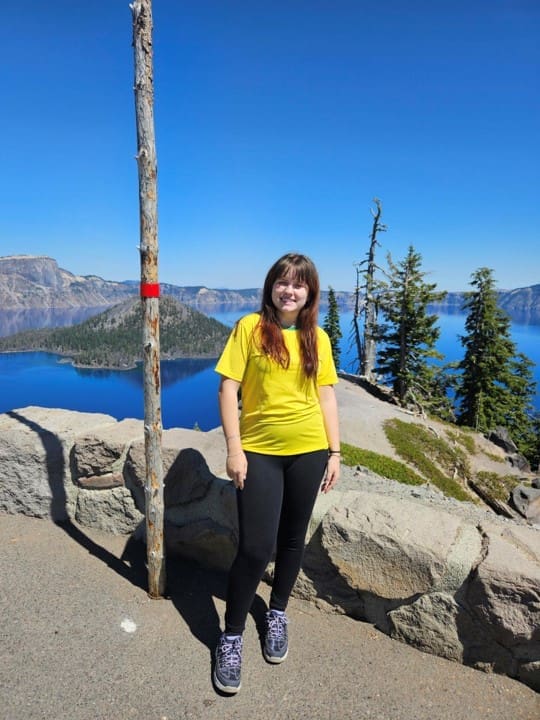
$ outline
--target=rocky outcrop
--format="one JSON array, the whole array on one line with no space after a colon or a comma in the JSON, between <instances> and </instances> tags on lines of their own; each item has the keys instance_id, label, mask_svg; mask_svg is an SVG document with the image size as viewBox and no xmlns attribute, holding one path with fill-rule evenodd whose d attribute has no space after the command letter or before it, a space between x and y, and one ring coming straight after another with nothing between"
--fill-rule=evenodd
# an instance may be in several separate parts
<instances>
[{"instance_id":1,"label":"rocky outcrop","mask_svg":"<svg viewBox=\"0 0 540 720\"><path fill-rule=\"evenodd\" d=\"M367 489L344 493L326 514L307 548L303 576L297 588L302 597L316 601L323 600L353 616L371 621L389 635L426 651L482 669L504 673L540 688L537 664L540 660L540 532L528 526L500 520L472 507L460 508L451 501L442 502L436 497L414 498L415 492L403 488L398 494L390 494L381 485L376 492L369 484Z\"/></svg>"},{"instance_id":2,"label":"rocky outcrop","mask_svg":"<svg viewBox=\"0 0 540 720\"><path fill-rule=\"evenodd\" d=\"M120 282L110 282L96 276L78 276L60 268L55 260L48 256L14 256L0 257L0 308L11 310L26 308L59 308L107 306L120 302L129 296L137 294L137 289Z\"/></svg>"},{"instance_id":3,"label":"rocky outcrop","mask_svg":"<svg viewBox=\"0 0 540 720\"><path fill-rule=\"evenodd\" d=\"M529 463L525 457L519 453L518 449L511 437L509 431L503 427L497 427L489 433L488 440L499 447L504 450L507 460L512 467L516 467L522 472L529 473L531 469Z\"/></svg>"},{"instance_id":4,"label":"rocky outcrop","mask_svg":"<svg viewBox=\"0 0 540 720\"><path fill-rule=\"evenodd\" d=\"M540 690L540 531L525 522L505 520L470 504L450 500L433 488L403 486L358 469L343 468L342 489L319 497L315 510L303 568L294 593L323 607L371 622L390 636L432 653L482 669L504 673ZM39 408L27 408L0 415L0 511L64 520L115 533L144 533L145 473L143 426L140 420L117 421L109 416ZM176 429L163 432L167 549L216 568L227 569L234 555L238 533L234 489L224 477L224 444L219 430L208 433Z\"/></svg>"},{"instance_id":5,"label":"rocky outcrop","mask_svg":"<svg viewBox=\"0 0 540 720\"><path fill-rule=\"evenodd\" d=\"M511 495L512 503L519 513L531 523L540 527L540 478L536 478L532 483L532 486L522 483L514 488Z\"/></svg>"},{"instance_id":6,"label":"rocky outcrop","mask_svg":"<svg viewBox=\"0 0 540 720\"><path fill-rule=\"evenodd\" d=\"M137 530L141 524L145 507L144 484L145 474L144 431L142 421L130 419L119 421L107 415L30 407L0 415L0 512L25 514L59 521L74 520L84 526L118 534L130 533ZM212 563L223 566L232 558L236 541L236 513L233 490L229 482L217 476L224 471L225 455L219 431L204 433L183 428L163 431L163 460L166 510L166 519L170 526L170 550L175 551L174 542L189 546L183 553L197 557L196 537L201 536L204 547L209 548L208 527L221 528L220 535L229 535L228 550L218 549L221 560ZM180 535L175 527L183 528Z\"/></svg>"}]
</instances>

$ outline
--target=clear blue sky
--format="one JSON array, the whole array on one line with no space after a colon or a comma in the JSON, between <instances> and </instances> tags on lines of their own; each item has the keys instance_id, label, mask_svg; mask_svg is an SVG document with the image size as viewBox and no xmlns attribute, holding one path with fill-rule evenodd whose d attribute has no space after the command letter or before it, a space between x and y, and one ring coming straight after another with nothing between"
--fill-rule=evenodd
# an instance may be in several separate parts
<instances>
[{"instance_id":1,"label":"clear blue sky","mask_svg":"<svg viewBox=\"0 0 540 720\"><path fill-rule=\"evenodd\" d=\"M534 0L213 0L154 0L155 109L159 180L160 281L169 283L238 288L260 286L267 268L281 253L294 250L310 254L319 266L322 285L350 291L356 282L353 264L367 252L373 196L381 198L388 232L381 235L380 262L390 251L395 261L403 258L410 243L422 254L424 268L441 289L466 290L472 271L483 265L493 268L500 289L540 283L540 92L540 2ZM113 281L139 278L139 239L131 13L127 1L19 0L3 6L1 28L2 66L0 255L45 253L76 274L96 274Z\"/></svg>"}]
</instances>

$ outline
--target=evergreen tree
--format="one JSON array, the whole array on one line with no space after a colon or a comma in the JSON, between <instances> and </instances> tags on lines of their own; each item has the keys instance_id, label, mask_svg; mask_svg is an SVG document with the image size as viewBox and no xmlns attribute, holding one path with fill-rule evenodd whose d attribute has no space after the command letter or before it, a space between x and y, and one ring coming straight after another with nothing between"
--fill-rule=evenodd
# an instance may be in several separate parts
<instances>
[{"instance_id":1,"label":"evergreen tree","mask_svg":"<svg viewBox=\"0 0 540 720\"><path fill-rule=\"evenodd\" d=\"M536 384L533 374L534 363L523 353L519 353L510 361L510 377L509 388L511 396L511 400L505 424L511 436L521 453L527 457L531 463L534 459L538 439L535 431L534 408L532 400L536 392Z\"/></svg>"},{"instance_id":2,"label":"evergreen tree","mask_svg":"<svg viewBox=\"0 0 540 720\"><path fill-rule=\"evenodd\" d=\"M339 369L340 365L340 358L341 352L339 344L342 334L340 327L339 314L338 306L334 291L332 287L329 287L328 298L328 310L324 322L323 327L329 336L332 348L332 353L336 369Z\"/></svg>"},{"instance_id":3,"label":"evergreen tree","mask_svg":"<svg viewBox=\"0 0 540 720\"><path fill-rule=\"evenodd\" d=\"M455 394L459 404L458 422L480 431L485 432L499 425L507 426L513 403L511 388L512 384L512 363L515 353L515 347L510 336L510 319L498 305L492 270L484 266L473 273L471 285L476 289L466 294L464 306L468 313L465 325L466 334L460 338L465 351L464 359L456 366L461 373Z\"/></svg>"},{"instance_id":4,"label":"evergreen tree","mask_svg":"<svg viewBox=\"0 0 540 720\"><path fill-rule=\"evenodd\" d=\"M425 272L421 272L421 255L411 246L405 259L396 264L388 256L389 278L380 296L380 307L383 320L379 328L378 337L383 346L379 353L377 371L391 378L394 392L402 405L412 401L421 407L428 405L435 409L449 406L445 394L445 384L436 368L428 362L431 358L442 359L441 354L436 351L435 346L441 331L436 325L437 316L428 312L428 305L441 301L447 293L436 291L436 285L424 282Z\"/></svg>"},{"instance_id":5,"label":"evergreen tree","mask_svg":"<svg viewBox=\"0 0 540 720\"><path fill-rule=\"evenodd\" d=\"M532 419L532 424L533 442L530 454L527 456L531 465L531 469L538 472L540 469L540 413L536 412Z\"/></svg>"}]
</instances>

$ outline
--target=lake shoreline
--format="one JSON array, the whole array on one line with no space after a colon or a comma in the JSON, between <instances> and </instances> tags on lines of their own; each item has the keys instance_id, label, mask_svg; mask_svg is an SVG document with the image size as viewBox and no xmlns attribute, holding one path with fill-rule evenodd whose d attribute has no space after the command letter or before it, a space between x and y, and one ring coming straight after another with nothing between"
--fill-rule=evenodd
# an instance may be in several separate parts
<instances>
[{"instance_id":1,"label":"lake shoreline","mask_svg":"<svg viewBox=\"0 0 540 720\"><path fill-rule=\"evenodd\" d=\"M25 348L27 349L5 350L0 350L0 356L5 355L21 354L42 353L54 356L59 358L58 364L64 364L73 366L74 368L92 370L105 370L122 372L136 369L144 363L142 359L136 360L133 364L120 366L114 365L90 365L77 362L75 358L69 354L65 354L57 350L38 348ZM217 361L219 355L203 355L177 356L161 355L160 362L167 362L181 360L204 360Z\"/></svg>"}]
</instances>

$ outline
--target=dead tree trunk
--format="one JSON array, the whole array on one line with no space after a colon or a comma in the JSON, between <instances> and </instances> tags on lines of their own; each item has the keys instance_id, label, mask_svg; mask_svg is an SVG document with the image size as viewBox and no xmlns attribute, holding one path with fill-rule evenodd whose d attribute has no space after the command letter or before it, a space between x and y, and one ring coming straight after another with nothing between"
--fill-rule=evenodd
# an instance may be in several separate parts
<instances>
[{"instance_id":1,"label":"dead tree trunk","mask_svg":"<svg viewBox=\"0 0 540 720\"><path fill-rule=\"evenodd\" d=\"M375 295L375 251L377 243L377 233L386 230L386 226L380 222L382 208L380 200L375 198L376 211L370 209L374 219L370 239L370 244L367 261L367 266L364 272L366 281L365 285L364 306L364 328L360 369L360 374L369 380L373 380L374 371L376 360L376 335L377 313L377 301Z\"/></svg>"},{"instance_id":2,"label":"dead tree trunk","mask_svg":"<svg viewBox=\"0 0 540 720\"><path fill-rule=\"evenodd\" d=\"M362 335L360 329L360 315L362 310L360 304L360 269L358 265L356 265L356 281L354 298L355 298L352 326L352 333L354 344L356 347L356 361L354 362L353 371L360 373L360 365L364 352Z\"/></svg>"},{"instance_id":3,"label":"dead tree trunk","mask_svg":"<svg viewBox=\"0 0 540 720\"><path fill-rule=\"evenodd\" d=\"M165 589L164 508L162 447L161 390L160 365L158 256L157 215L157 170L154 128L153 99L152 6L151 0L135 0L131 6L133 21L133 39L135 66L135 93L139 190L140 224L141 292L143 322L142 340L143 344L144 424L146 468L145 492L146 510L146 534L149 595L153 598L161 597Z\"/></svg>"}]
</instances>

